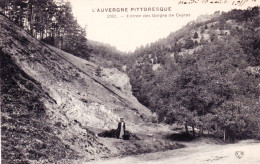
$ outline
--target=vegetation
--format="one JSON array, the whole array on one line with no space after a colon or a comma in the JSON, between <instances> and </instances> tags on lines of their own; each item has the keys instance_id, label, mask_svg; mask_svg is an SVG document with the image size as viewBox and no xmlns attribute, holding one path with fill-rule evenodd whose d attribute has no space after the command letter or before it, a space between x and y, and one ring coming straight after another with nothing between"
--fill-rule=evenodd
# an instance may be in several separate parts
<instances>
[{"instance_id":1,"label":"vegetation","mask_svg":"<svg viewBox=\"0 0 260 164\"><path fill-rule=\"evenodd\" d=\"M88 44L92 52L98 60L95 61L104 67L115 67L122 71L122 67L126 66L127 69L123 70L127 72L131 80L132 89L133 93L141 103L157 113L159 122L174 123L184 124L188 134L188 125L193 128L193 135L195 135L195 128L200 129L201 135L206 131L220 137L231 140L246 138L259 137L259 108L258 110L260 91L259 84L260 82L259 73L252 72L249 68L258 70L260 64L259 47L260 42L259 37L259 6L245 10L231 10L233 11L214 14L209 20L202 22L192 21L183 28L171 34L166 39L161 39L156 42L137 48L133 54L126 54L119 51L114 47L92 41ZM155 64L160 65L159 69L152 68Z\"/></svg>"},{"instance_id":2,"label":"vegetation","mask_svg":"<svg viewBox=\"0 0 260 164\"><path fill-rule=\"evenodd\" d=\"M206 21L191 22L181 29L169 35L167 38L158 40L157 42L141 46L130 56L124 55L113 47L95 42L88 43L89 48L87 47L86 31L78 25L77 20L73 17L70 3L61 1L47 0L1 0L0 5L4 14L11 20L38 39L81 57L89 59L89 49L96 57L96 62L104 67L115 67L122 71L123 64L127 67L126 71L130 77L133 93L141 103L149 108L158 114L158 121L162 121L170 124L175 123L183 124L186 129L186 133L189 133L188 126L193 127L193 135L195 135L195 128L200 129L201 135L206 130L231 141L238 139L260 137L259 99L260 95L260 75L259 71L260 63L260 52L259 7L249 8L246 10L233 10L229 12L220 14L219 12ZM101 67L96 70L97 75L100 75ZM157 64L161 66L156 69L153 66Z\"/></svg>"},{"instance_id":3,"label":"vegetation","mask_svg":"<svg viewBox=\"0 0 260 164\"><path fill-rule=\"evenodd\" d=\"M260 74L256 72L252 72L249 68L259 68L260 64L259 13L259 8L256 7L245 10L234 10L224 13L205 22L191 22L179 31L171 34L166 38L137 49L132 57L136 61L128 64L129 69L128 73L130 77L133 88L133 93L138 99L143 104L158 114L159 120L168 123L180 123L185 125L187 133L189 133L187 126L193 127L193 135L195 135L194 127L199 128L202 134L205 130L213 132L216 136L221 136L232 141L236 139L259 137L259 116L260 78ZM153 70L153 64L159 64L162 66L157 70Z\"/></svg>"},{"instance_id":4,"label":"vegetation","mask_svg":"<svg viewBox=\"0 0 260 164\"><path fill-rule=\"evenodd\" d=\"M79 26L79 25L73 15L71 5L69 2L49 0L1 0L0 3L1 11L12 21L24 29L33 36L38 39L75 55L83 58L88 59L89 57L88 49L86 43L87 42L86 35L86 29Z\"/></svg>"},{"instance_id":5,"label":"vegetation","mask_svg":"<svg viewBox=\"0 0 260 164\"><path fill-rule=\"evenodd\" d=\"M97 64L102 66L103 67L111 68L112 67L116 68L119 70L123 71L122 67L123 67L124 64L129 63L129 59L128 61L130 55L129 53L125 53L118 50L114 47L108 44L100 43L95 41L89 40L87 44L89 49L93 55L94 57L89 60L91 60Z\"/></svg>"}]
</instances>

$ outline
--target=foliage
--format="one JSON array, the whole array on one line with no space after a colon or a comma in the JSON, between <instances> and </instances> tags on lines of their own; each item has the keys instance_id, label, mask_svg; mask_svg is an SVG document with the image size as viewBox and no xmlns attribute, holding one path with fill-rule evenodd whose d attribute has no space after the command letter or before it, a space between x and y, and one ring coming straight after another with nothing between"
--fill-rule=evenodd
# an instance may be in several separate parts
<instances>
[{"instance_id":1,"label":"foliage","mask_svg":"<svg viewBox=\"0 0 260 164\"><path fill-rule=\"evenodd\" d=\"M87 42L86 35L86 29L80 27L72 13L72 8L69 2L49 0L1 0L0 6L2 9L4 14L12 21L24 29L29 33L38 39L61 49L80 57L87 59L89 58L89 54L88 49L86 43Z\"/></svg>"},{"instance_id":2,"label":"foliage","mask_svg":"<svg viewBox=\"0 0 260 164\"><path fill-rule=\"evenodd\" d=\"M90 40L89 40L87 44L89 49L93 55L94 57L89 59L91 60L91 61L103 67L110 68L116 68L121 71L125 72L131 65L134 61L135 60L133 57L131 52L122 52L116 49L116 47L111 46L111 45L94 41Z\"/></svg>"},{"instance_id":3,"label":"foliage","mask_svg":"<svg viewBox=\"0 0 260 164\"><path fill-rule=\"evenodd\" d=\"M141 46L134 52L133 57L137 59L132 63L128 73L130 77L134 94L140 102L158 114L158 120L168 123L178 123L214 132L216 134L225 132L226 137L230 140L254 137L259 136L259 118L255 117L259 114L259 103L260 91L259 87L260 79L259 75L248 70L251 67L256 68L260 66L259 37L259 20L258 7L254 7L246 10L235 10L222 14L203 23L199 23L193 22L176 32L171 34L166 38L150 44L146 46ZM152 70L153 64L161 64L161 69L156 71ZM192 39L199 39L198 35L202 30L200 43L196 44ZM195 51L190 53L190 49Z\"/></svg>"},{"instance_id":4,"label":"foliage","mask_svg":"<svg viewBox=\"0 0 260 164\"><path fill-rule=\"evenodd\" d=\"M198 38L198 34L199 33L195 32L193 38L196 39Z\"/></svg>"}]
</instances>

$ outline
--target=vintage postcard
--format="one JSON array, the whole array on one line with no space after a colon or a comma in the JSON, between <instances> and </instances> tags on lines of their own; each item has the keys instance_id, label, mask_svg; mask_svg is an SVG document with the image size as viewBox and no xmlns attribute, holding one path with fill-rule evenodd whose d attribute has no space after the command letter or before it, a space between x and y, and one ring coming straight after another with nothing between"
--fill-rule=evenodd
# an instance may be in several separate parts
<instances>
[{"instance_id":1,"label":"vintage postcard","mask_svg":"<svg viewBox=\"0 0 260 164\"><path fill-rule=\"evenodd\" d=\"M188 164L192 163L201 164L260 164L260 49L259 0L0 0L0 52L1 164L43 164L47 163L68 164L133 164Z\"/></svg>"}]
</instances>

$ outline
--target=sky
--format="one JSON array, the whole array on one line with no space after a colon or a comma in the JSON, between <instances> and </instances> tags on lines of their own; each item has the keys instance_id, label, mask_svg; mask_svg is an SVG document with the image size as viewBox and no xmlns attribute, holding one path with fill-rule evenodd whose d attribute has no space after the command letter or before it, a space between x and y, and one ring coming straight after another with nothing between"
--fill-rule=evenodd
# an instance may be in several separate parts
<instances>
[{"instance_id":1,"label":"sky","mask_svg":"<svg viewBox=\"0 0 260 164\"><path fill-rule=\"evenodd\" d=\"M172 32L176 31L189 22L196 19L199 16L203 14L212 14L216 11L228 11L235 8L240 9L244 9L258 5L260 5L259 0L240 0L240 4L235 2L239 0L229 0L225 3L223 2L227 0L67 0L71 2L73 14L77 18L78 22L82 27L86 27L88 39L109 44L124 52L134 51L139 46L156 41L159 39L166 37ZM185 4L181 4L181 2L193 2L195 1L199 3ZM217 1L222 3L213 4L209 1ZM157 11L157 8L161 9L164 11ZM147 11L150 9L156 11ZM144 15L149 16L151 17L144 17ZM107 8L107 12L103 10ZM142 12L140 8L142 8Z\"/></svg>"}]
</instances>

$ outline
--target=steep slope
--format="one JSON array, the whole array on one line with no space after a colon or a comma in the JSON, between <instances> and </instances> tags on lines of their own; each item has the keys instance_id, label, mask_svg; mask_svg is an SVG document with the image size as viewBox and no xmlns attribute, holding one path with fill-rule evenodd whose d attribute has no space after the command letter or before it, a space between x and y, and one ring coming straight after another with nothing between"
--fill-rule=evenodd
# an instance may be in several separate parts
<instances>
[{"instance_id":1,"label":"steep slope","mask_svg":"<svg viewBox=\"0 0 260 164\"><path fill-rule=\"evenodd\" d=\"M67 96L63 95L70 91L60 86L56 88L53 83L58 84L66 80L65 87L70 77L72 78L71 74L67 74L63 71L72 71L73 76L77 73L71 66L70 70L61 70L62 63L68 67L65 62L61 60L52 52L45 47L38 41L30 36L11 22L1 15L0 21L1 23L0 43L1 53L1 102L2 150L2 163L14 163L29 162L41 160L51 163L58 160L82 158L90 159L94 157L97 150L100 154L108 152L102 144L98 142L94 132L82 126L72 114L73 111L78 112L71 106L71 103L65 103L69 98L73 98L72 95ZM67 110L61 110L70 108L70 114L66 114ZM58 59L61 63L58 66ZM53 62L48 61L53 59ZM68 119L67 115L71 116Z\"/></svg>"},{"instance_id":2,"label":"steep slope","mask_svg":"<svg viewBox=\"0 0 260 164\"><path fill-rule=\"evenodd\" d=\"M147 108L140 104L132 95L126 94L109 80L105 80L101 77L95 75L96 65L55 48L44 44L29 35L2 15L0 15L1 82L1 98L2 158L2 163L54 163L58 161L66 163L76 163L101 158L106 158L115 156L177 148L181 146L162 139L161 134L170 132L168 127L163 125L156 125L148 122L152 119L152 114ZM116 129L118 120L121 116L125 118L128 130L138 136L140 140L123 141L115 139L99 138L97 134L106 130ZM145 139L147 133L153 133L160 137L155 141L152 137Z\"/></svg>"},{"instance_id":3,"label":"steep slope","mask_svg":"<svg viewBox=\"0 0 260 164\"><path fill-rule=\"evenodd\" d=\"M96 76L96 70L98 66L93 63L87 61L80 58L67 53L56 48L51 46L47 46L59 55L60 53L60 57L64 59L71 64L88 76L97 83L103 86L104 87L116 97L124 104L130 109L136 112L136 114L137 114L143 118L148 119L152 116L149 110L138 102L136 98L130 94L125 94L126 90L122 88L123 89L119 88L120 84L116 84L114 79L107 77L108 72L111 72L110 69L106 69L103 71L105 76L103 77ZM128 82L123 82L126 83Z\"/></svg>"}]
</instances>

